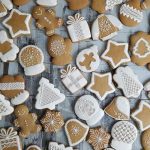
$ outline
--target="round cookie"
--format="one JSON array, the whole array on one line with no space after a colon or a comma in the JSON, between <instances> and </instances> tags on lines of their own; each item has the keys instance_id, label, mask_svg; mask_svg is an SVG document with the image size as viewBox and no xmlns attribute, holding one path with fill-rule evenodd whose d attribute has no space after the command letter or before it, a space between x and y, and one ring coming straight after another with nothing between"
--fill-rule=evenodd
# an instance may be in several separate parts
<instances>
[{"instance_id":1,"label":"round cookie","mask_svg":"<svg viewBox=\"0 0 150 150\"><path fill-rule=\"evenodd\" d=\"M141 139L142 145L144 149L145 150L150 150L150 129L148 129L142 133L142 138Z\"/></svg>"},{"instance_id":2,"label":"round cookie","mask_svg":"<svg viewBox=\"0 0 150 150\"><path fill-rule=\"evenodd\" d=\"M30 146L25 150L41 150L41 148L35 145L32 145Z\"/></svg>"},{"instance_id":3,"label":"round cookie","mask_svg":"<svg viewBox=\"0 0 150 150\"><path fill-rule=\"evenodd\" d=\"M26 4L31 0L13 0L13 4L18 5L16 6L21 6Z\"/></svg>"},{"instance_id":4,"label":"round cookie","mask_svg":"<svg viewBox=\"0 0 150 150\"><path fill-rule=\"evenodd\" d=\"M126 26L132 27L136 26L142 22L143 18L143 13L141 8L141 4L139 0L130 0L126 2L126 3L121 6L120 11L120 16L119 14L121 22Z\"/></svg>"}]
</instances>

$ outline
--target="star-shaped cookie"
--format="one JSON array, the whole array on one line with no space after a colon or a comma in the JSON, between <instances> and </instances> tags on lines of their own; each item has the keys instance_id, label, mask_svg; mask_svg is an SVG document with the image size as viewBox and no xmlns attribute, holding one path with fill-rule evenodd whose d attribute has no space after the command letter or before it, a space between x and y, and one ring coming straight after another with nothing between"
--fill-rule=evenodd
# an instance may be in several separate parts
<instances>
[{"instance_id":1,"label":"star-shaped cookie","mask_svg":"<svg viewBox=\"0 0 150 150\"><path fill-rule=\"evenodd\" d=\"M110 63L110 64L114 69L121 65L121 64L125 63L130 62L130 57L128 53L128 43L119 43L109 40L107 45L107 49L105 51L102 55L101 57L109 63Z\"/></svg>"},{"instance_id":2,"label":"star-shaped cookie","mask_svg":"<svg viewBox=\"0 0 150 150\"><path fill-rule=\"evenodd\" d=\"M150 105L147 103L143 101L140 103L140 104L138 109L133 113L132 114L133 120L134 118L136 122L137 120L137 124L138 123L141 130L142 131L146 130L146 129L150 128L150 116L149 118L150 114Z\"/></svg>"},{"instance_id":3,"label":"star-shaped cookie","mask_svg":"<svg viewBox=\"0 0 150 150\"><path fill-rule=\"evenodd\" d=\"M6 28L8 28L8 29L10 33L13 38L23 35L27 35L31 33L29 23L30 25L31 15L29 14L20 12L19 10L13 9L10 14L9 17L4 20L3 23Z\"/></svg>"},{"instance_id":4,"label":"star-shaped cookie","mask_svg":"<svg viewBox=\"0 0 150 150\"><path fill-rule=\"evenodd\" d=\"M115 88L112 82L112 77L111 73L102 74L94 73L92 75L91 82L87 88L89 91L95 94L96 94L96 95L100 100L104 100L108 94L113 93L115 90Z\"/></svg>"}]
</instances>

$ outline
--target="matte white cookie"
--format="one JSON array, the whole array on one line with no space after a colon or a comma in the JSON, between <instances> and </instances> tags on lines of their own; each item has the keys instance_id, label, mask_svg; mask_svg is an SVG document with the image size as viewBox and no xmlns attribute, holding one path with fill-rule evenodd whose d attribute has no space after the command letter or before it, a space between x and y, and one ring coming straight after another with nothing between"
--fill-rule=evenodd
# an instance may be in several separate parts
<instances>
[{"instance_id":1,"label":"matte white cookie","mask_svg":"<svg viewBox=\"0 0 150 150\"><path fill-rule=\"evenodd\" d=\"M50 141L48 150L73 150L73 148L71 147L66 147L62 144L59 144L55 142L51 142Z\"/></svg>"},{"instance_id":2,"label":"matte white cookie","mask_svg":"<svg viewBox=\"0 0 150 150\"><path fill-rule=\"evenodd\" d=\"M86 123L90 126L92 126L99 122L103 117L104 116L104 112L99 106L98 102L93 96L89 95L83 95L85 96L81 96L77 101L75 105L75 112L77 116L81 119L86 121Z\"/></svg>"},{"instance_id":3,"label":"matte white cookie","mask_svg":"<svg viewBox=\"0 0 150 150\"><path fill-rule=\"evenodd\" d=\"M99 18L100 18L104 16L106 16L113 26L119 29L120 31L123 27L123 26L121 22L120 23L119 19L114 16L110 15L106 15L102 14L101 16L100 14L94 22L92 26L92 30L91 33L92 31L92 36L93 40L99 40L100 38L100 33L101 35L100 30L100 28L104 30L105 32L109 31L109 22L104 22L102 27L100 26L99 25ZM101 38L101 40L105 41L109 39L110 39L118 34L117 30L116 32L114 32L105 37Z\"/></svg>"},{"instance_id":4,"label":"matte white cookie","mask_svg":"<svg viewBox=\"0 0 150 150\"><path fill-rule=\"evenodd\" d=\"M73 17L74 16L69 16L68 19L67 24L68 24L67 28L72 41L73 42L77 42L85 40L91 38L91 34L89 26L87 22L84 17L83 17L78 13Z\"/></svg>"},{"instance_id":5,"label":"matte white cookie","mask_svg":"<svg viewBox=\"0 0 150 150\"><path fill-rule=\"evenodd\" d=\"M113 77L116 83L118 84L118 88L121 88L122 89L124 94L127 98L132 98L130 97L136 98L140 95L142 90L143 90L143 86L141 82L139 80L137 76L138 75L135 75L131 68L127 66L125 67L120 67L116 70L116 74Z\"/></svg>"},{"instance_id":6,"label":"matte white cookie","mask_svg":"<svg viewBox=\"0 0 150 150\"><path fill-rule=\"evenodd\" d=\"M98 46L95 45L87 49L82 50L78 55L76 59L76 63L79 69L84 72L92 72L97 70L99 66L100 62L100 59L98 53ZM89 62L89 66L88 66L90 68L86 68L88 67L86 66L84 65L84 61L88 61ZM90 55L93 55L91 58Z\"/></svg>"},{"instance_id":7,"label":"matte white cookie","mask_svg":"<svg viewBox=\"0 0 150 150\"><path fill-rule=\"evenodd\" d=\"M45 78L41 78L40 83L39 81L40 87L38 89L38 93L36 97L36 101L35 108L38 109L45 109L47 108L51 110L55 109L55 105L59 105L58 104L63 102L65 99L65 95L61 93L60 94L60 90L56 88L55 88L53 84L49 83L49 80Z\"/></svg>"},{"instance_id":8,"label":"matte white cookie","mask_svg":"<svg viewBox=\"0 0 150 150\"><path fill-rule=\"evenodd\" d=\"M148 98L150 98L150 81L148 81L144 86L144 91L148 92L147 93Z\"/></svg>"},{"instance_id":9,"label":"matte white cookie","mask_svg":"<svg viewBox=\"0 0 150 150\"><path fill-rule=\"evenodd\" d=\"M26 150L32 150L33 149L38 150L42 150L39 146L33 145L29 146Z\"/></svg>"},{"instance_id":10,"label":"matte white cookie","mask_svg":"<svg viewBox=\"0 0 150 150\"><path fill-rule=\"evenodd\" d=\"M1 93L0 96L0 107L1 105L0 110L0 121L4 115L5 116L12 114L10 113L13 113L14 109L10 104L11 103L7 100L5 98Z\"/></svg>"},{"instance_id":11,"label":"matte white cookie","mask_svg":"<svg viewBox=\"0 0 150 150\"><path fill-rule=\"evenodd\" d=\"M116 150L132 150L132 145L136 139L137 137L137 130L135 126L131 123L127 121L119 121L121 122L117 122L113 127L111 133L113 139L112 139L111 143L111 147L112 147Z\"/></svg>"},{"instance_id":12,"label":"matte white cookie","mask_svg":"<svg viewBox=\"0 0 150 150\"><path fill-rule=\"evenodd\" d=\"M36 1L38 5L49 7L53 7L57 5L57 0L38 0Z\"/></svg>"},{"instance_id":13,"label":"matte white cookie","mask_svg":"<svg viewBox=\"0 0 150 150\"><path fill-rule=\"evenodd\" d=\"M11 47L11 49L7 52L3 54L1 51L0 49L0 59L4 62L10 61L14 61L16 58L19 51L19 48L14 44L12 39L8 38L6 31L2 30L1 32L0 30L0 45L5 43L6 42L10 43Z\"/></svg>"}]
</instances>

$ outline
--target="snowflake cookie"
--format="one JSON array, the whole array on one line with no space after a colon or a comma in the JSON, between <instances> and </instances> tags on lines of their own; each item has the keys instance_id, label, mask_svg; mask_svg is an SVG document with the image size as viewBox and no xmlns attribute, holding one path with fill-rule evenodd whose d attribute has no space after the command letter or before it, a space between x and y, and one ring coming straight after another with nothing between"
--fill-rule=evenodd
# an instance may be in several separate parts
<instances>
[{"instance_id":1,"label":"snowflake cookie","mask_svg":"<svg viewBox=\"0 0 150 150\"><path fill-rule=\"evenodd\" d=\"M26 47L22 48L19 54L19 61L21 65L24 69L25 73L25 75L30 76L38 75L38 74L42 73L45 69L44 62L43 64L44 60L44 55L41 49L36 46L32 45L27 45L29 46L24 46Z\"/></svg>"},{"instance_id":2,"label":"snowflake cookie","mask_svg":"<svg viewBox=\"0 0 150 150\"><path fill-rule=\"evenodd\" d=\"M111 137L109 133L107 133L104 129L100 128L92 128L94 129L90 129L89 132L87 140L88 143L92 145L93 149L94 150L101 150L108 147L109 142L110 138Z\"/></svg>"},{"instance_id":3,"label":"snowflake cookie","mask_svg":"<svg viewBox=\"0 0 150 150\"><path fill-rule=\"evenodd\" d=\"M114 16L110 15L106 15L102 14L101 15L100 14L94 22L92 26L92 36L93 40L97 40L101 39L101 40L105 41L109 39L110 39L118 34L119 30L121 30L123 26L121 22L120 23L119 19Z\"/></svg>"},{"instance_id":4,"label":"snowflake cookie","mask_svg":"<svg viewBox=\"0 0 150 150\"><path fill-rule=\"evenodd\" d=\"M71 119L67 121L65 125L65 130L68 140L70 146L75 146L79 144L80 143L85 140L89 130L89 127L78 120L76 119Z\"/></svg>"},{"instance_id":5,"label":"snowflake cookie","mask_svg":"<svg viewBox=\"0 0 150 150\"><path fill-rule=\"evenodd\" d=\"M78 55L76 59L76 63L79 69L84 72L92 72L97 70L99 66L100 62L100 59L98 53L98 46L95 45L87 49L82 50Z\"/></svg>"},{"instance_id":6,"label":"snowflake cookie","mask_svg":"<svg viewBox=\"0 0 150 150\"><path fill-rule=\"evenodd\" d=\"M136 98L140 96L142 89L143 91L143 86L141 82L140 82L138 78L134 73L130 67L126 66L127 67L121 67L117 68L116 73L113 77L115 81L118 85L118 88L121 88L124 94L127 98L132 98L130 97Z\"/></svg>"},{"instance_id":7,"label":"snowflake cookie","mask_svg":"<svg viewBox=\"0 0 150 150\"><path fill-rule=\"evenodd\" d=\"M73 148L71 147L66 147L62 144L59 144L55 142L51 142L50 141L48 150L73 150Z\"/></svg>"},{"instance_id":8,"label":"snowflake cookie","mask_svg":"<svg viewBox=\"0 0 150 150\"><path fill-rule=\"evenodd\" d=\"M98 102L93 96L89 95L83 95L85 96L81 96L77 101L75 105L75 112L77 116L81 119L86 121L86 123L90 126L92 126L99 122L103 117L104 116L104 112L99 106Z\"/></svg>"},{"instance_id":9,"label":"snowflake cookie","mask_svg":"<svg viewBox=\"0 0 150 150\"><path fill-rule=\"evenodd\" d=\"M107 48L106 49L102 55L101 58L108 62L114 69L125 63L131 62L130 61L130 56L128 52L128 43L118 43L114 41L109 40L107 44Z\"/></svg>"},{"instance_id":10,"label":"snowflake cookie","mask_svg":"<svg viewBox=\"0 0 150 150\"><path fill-rule=\"evenodd\" d=\"M83 88L87 85L87 81L83 75L81 73L76 67L72 67L71 65L68 65L66 69L63 69L59 72L61 72L61 75L62 81L65 86L71 93L75 93L77 92Z\"/></svg>"},{"instance_id":11,"label":"snowflake cookie","mask_svg":"<svg viewBox=\"0 0 150 150\"><path fill-rule=\"evenodd\" d=\"M74 16L69 16L68 19L67 24L68 24L67 28L72 41L73 42L77 42L85 40L91 38L91 34L89 26L87 22L84 17L83 17L78 13L73 17Z\"/></svg>"},{"instance_id":12,"label":"snowflake cookie","mask_svg":"<svg viewBox=\"0 0 150 150\"><path fill-rule=\"evenodd\" d=\"M107 95L112 93L115 92L115 88L112 81L112 74L110 73L101 74L93 72L92 74L91 83L88 85L87 90L88 90L96 95L100 100L104 100L107 96Z\"/></svg>"},{"instance_id":13,"label":"snowflake cookie","mask_svg":"<svg viewBox=\"0 0 150 150\"><path fill-rule=\"evenodd\" d=\"M4 26L8 29L13 39L14 38L19 37L19 36L24 35L29 35L31 33L30 28L31 14L25 13L23 13L16 9L13 9L10 14L3 22Z\"/></svg>"},{"instance_id":14,"label":"snowflake cookie","mask_svg":"<svg viewBox=\"0 0 150 150\"><path fill-rule=\"evenodd\" d=\"M141 131L144 131L148 129L149 127L150 129L150 117L149 119L150 111L150 104L146 103L148 102L141 101L138 108L134 111L136 112L133 112L131 116L132 116L132 117L138 124Z\"/></svg>"},{"instance_id":15,"label":"snowflake cookie","mask_svg":"<svg viewBox=\"0 0 150 150\"><path fill-rule=\"evenodd\" d=\"M16 58L19 51L19 48L14 44L12 39L8 38L6 31L2 30L1 32L0 30L0 59L4 62L10 61L14 61Z\"/></svg>"},{"instance_id":16,"label":"snowflake cookie","mask_svg":"<svg viewBox=\"0 0 150 150\"><path fill-rule=\"evenodd\" d=\"M19 136L18 137L16 130L15 132L13 127L9 127L8 129L3 129L5 128L0 129L0 149L3 150L22 150L21 143Z\"/></svg>"},{"instance_id":17,"label":"snowflake cookie","mask_svg":"<svg viewBox=\"0 0 150 150\"><path fill-rule=\"evenodd\" d=\"M104 112L109 116L115 119L116 120L129 120L130 118L130 105L129 101L126 97L120 96L116 97L115 97L109 105L105 108Z\"/></svg>"},{"instance_id":18,"label":"snowflake cookie","mask_svg":"<svg viewBox=\"0 0 150 150\"><path fill-rule=\"evenodd\" d=\"M111 143L111 147L117 150L132 150L132 145L136 139L137 137L137 130L135 126L131 123L127 121L119 121L121 122L117 122L113 127L111 133L113 139L112 139Z\"/></svg>"},{"instance_id":19,"label":"snowflake cookie","mask_svg":"<svg viewBox=\"0 0 150 150\"><path fill-rule=\"evenodd\" d=\"M44 78L41 78L40 82L39 83L38 93L36 97L36 101L35 108L38 109L45 109L47 108L51 110L55 109L55 105L57 105L65 100L65 95L59 92L61 91L59 89L54 87L54 85L50 83L48 79Z\"/></svg>"},{"instance_id":20,"label":"snowflake cookie","mask_svg":"<svg viewBox=\"0 0 150 150\"><path fill-rule=\"evenodd\" d=\"M45 132L50 132L48 133L52 132L56 132L60 130L64 124L64 119L61 113L57 111L55 111L47 110L45 114L41 120L41 123L43 127Z\"/></svg>"}]
</instances>

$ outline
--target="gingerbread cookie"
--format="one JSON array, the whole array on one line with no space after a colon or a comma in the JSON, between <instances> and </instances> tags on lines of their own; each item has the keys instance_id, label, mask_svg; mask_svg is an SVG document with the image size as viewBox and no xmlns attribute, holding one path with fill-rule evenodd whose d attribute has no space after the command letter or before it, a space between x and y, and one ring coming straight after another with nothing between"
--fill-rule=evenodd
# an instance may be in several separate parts
<instances>
[{"instance_id":1,"label":"gingerbread cookie","mask_svg":"<svg viewBox=\"0 0 150 150\"><path fill-rule=\"evenodd\" d=\"M136 109L134 113L132 113L132 115L133 119L137 122L141 131L144 131L148 129L149 127L150 129L150 117L149 119L150 111L150 104L147 103L143 101L141 101L138 108Z\"/></svg>"},{"instance_id":2,"label":"gingerbread cookie","mask_svg":"<svg viewBox=\"0 0 150 150\"><path fill-rule=\"evenodd\" d=\"M31 0L12 0L14 2L12 3L18 6L21 6L26 4Z\"/></svg>"},{"instance_id":3,"label":"gingerbread cookie","mask_svg":"<svg viewBox=\"0 0 150 150\"><path fill-rule=\"evenodd\" d=\"M25 81L23 77L24 76L19 75L13 76L9 75L5 75L5 76L0 77L0 91L6 98L10 99L12 104L14 105L18 105L24 102L28 99L29 95L29 92L25 90Z\"/></svg>"},{"instance_id":4,"label":"gingerbread cookie","mask_svg":"<svg viewBox=\"0 0 150 150\"><path fill-rule=\"evenodd\" d=\"M137 137L137 130L135 126L131 123L127 121L119 121L121 122L117 122L112 128L111 133L113 139L112 139L111 143L111 147L117 150L132 150L132 145L136 139Z\"/></svg>"},{"instance_id":5,"label":"gingerbread cookie","mask_svg":"<svg viewBox=\"0 0 150 150\"><path fill-rule=\"evenodd\" d=\"M16 58L19 51L19 48L14 44L12 39L8 38L7 33L3 30L1 31L0 32L0 59L4 62L10 61L14 61Z\"/></svg>"},{"instance_id":6,"label":"gingerbread cookie","mask_svg":"<svg viewBox=\"0 0 150 150\"><path fill-rule=\"evenodd\" d=\"M127 26L132 27L136 26L142 22L143 18L143 14L140 4L141 6L141 2L138 0L130 0L128 1L121 6L120 11L120 19L123 24Z\"/></svg>"},{"instance_id":7,"label":"gingerbread cookie","mask_svg":"<svg viewBox=\"0 0 150 150\"><path fill-rule=\"evenodd\" d=\"M93 9L98 12L100 13L104 13L109 10L111 10L117 5L121 4L123 1L124 0L92 0L92 9Z\"/></svg>"},{"instance_id":8,"label":"gingerbread cookie","mask_svg":"<svg viewBox=\"0 0 150 150\"><path fill-rule=\"evenodd\" d=\"M74 16L69 16L68 19L67 24L68 24L67 28L72 41L73 42L77 42L85 40L91 38L91 34L89 26L87 22L84 17L83 17L78 13L73 17Z\"/></svg>"},{"instance_id":9,"label":"gingerbread cookie","mask_svg":"<svg viewBox=\"0 0 150 150\"><path fill-rule=\"evenodd\" d=\"M89 4L89 0L65 0L68 2L69 8L69 9L74 10L79 10L84 8L88 6Z\"/></svg>"},{"instance_id":10,"label":"gingerbread cookie","mask_svg":"<svg viewBox=\"0 0 150 150\"><path fill-rule=\"evenodd\" d=\"M97 40L102 39L100 40L106 41L106 40L110 39L118 34L119 30L121 30L123 25L122 24L119 20L119 19L114 16L110 15L106 15L102 14L101 15L100 14L94 22L92 26L92 36L93 40Z\"/></svg>"},{"instance_id":11,"label":"gingerbread cookie","mask_svg":"<svg viewBox=\"0 0 150 150\"><path fill-rule=\"evenodd\" d=\"M71 147L66 147L62 144L59 144L55 142L51 142L50 141L48 150L73 150L73 148Z\"/></svg>"},{"instance_id":12,"label":"gingerbread cookie","mask_svg":"<svg viewBox=\"0 0 150 150\"><path fill-rule=\"evenodd\" d=\"M150 34L140 31L142 32L137 32L137 33L131 36L130 41L130 49L132 53L131 60L134 63L140 66L144 66L150 63Z\"/></svg>"},{"instance_id":13,"label":"gingerbread cookie","mask_svg":"<svg viewBox=\"0 0 150 150\"><path fill-rule=\"evenodd\" d=\"M30 146L25 150L42 150L39 146L35 145L32 145Z\"/></svg>"},{"instance_id":14,"label":"gingerbread cookie","mask_svg":"<svg viewBox=\"0 0 150 150\"><path fill-rule=\"evenodd\" d=\"M19 134L20 136L25 138L29 136L31 134L37 133L37 132L41 131L42 127L40 126L42 125L36 124L37 119L37 115L34 113L29 113L29 110L27 106L25 105L19 105L15 107L14 113L17 119L14 120L14 124L16 128L17 127L20 129Z\"/></svg>"},{"instance_id":15,"label":"gingerbread cookie","mask_svg":"<svg viewBox=\"0 0 150 150\"><path fill-rule=\"evenodd\" d=\"M109 105L105 108L104 112L109 116L115 119L116 120L129 120L130 118L130 105L129 101L126 97L120 96L116 97L115 97Z\"/></svg>"},{"instance_id":16,"label":"gingerbread cookie","mask_svg":"<svg viewBox=\"0 0 150 150\"><path fill-rule=\"evenodd\" d=\"M65 68L67 69L63 69L59 72L61 72L61 75L62 81L65 86L71 93L75 93L82 89L83 88L87 85L87 81L86 79L76 67L71 67L73 66L69 65Z\"/></svg>"},{"instance_id":17,"label":"gingerbread cookie","mask_svg":"<svg viewBox=\"0 0 150 150\"><path fill-rule=\"evenodd\" d=\"M67 38L63 38L62 36L58 35L54 35L48 38L48 52L49 54L52 58L52 62L55 66L56 65L62 66L68 64L72 61L71 50L72 52L72 44L71 40Z\"/></svg>"},{"instance_id":18,"label":"gingerbread cookie","mask_svg":"<svg viewBox=\"0 0 150 150\"><path fill-rule=\"evenodd\" d=\"M57 0L36 0L36 3L39 5L47 7L53 7L57 5Z\"/></svg>"},{"instance_id":19,"label":"gingerbread cookie","mask_svg":"<svg viewBox=\"0 0 150 150\"><path fill-rule=\"evenodd\" d=\"M11 106L9 101L5 99L5 98L1 93L0 96L0 119L1 121L2 117L12 114L12 113L14 110L15 109Z\"/></svg>"},{"instance_id":20,"label":"gingerbread cookie","mask_svg":"<svg viewBox=\"0 0 150 150\"><path fill-rule=\"evenodd\" d=\"M141 4L141 8L145 10L146 9L150 9L150 1L148 0L144 0Z\"/></svg>"},{"instance_id":21,"label":"gingerbread cookie","mask_svg":"<svg viewBox=\"0 0 150 150\"><path fill-rule=\"evenodd\" d=\"M134 73L131 68L127 66L128 67L121 67L117 68L116 73L113 77L115 81L118 85L118 88L121 88L124 94L127 98L132 98L130 97L136 98L140 96L142 89L143 91L143 86L141 82L140 82L138 78Z\"/></svg>"},{"instance_id":22,"label":"gingerbread cookie","mask_svg":"<svg viewBox=\"0 0 150 150\"><path fill-rule=\"evenodd\" d=\"M107 44L107 48L106 49L102 55L101 58L108 62L114 69L125 63L131 62L130 61L130 56L128 52L128 43L118 43L114 41L109 40Z\"/></svg>"},{"instance_id":23,"label":"gingerbread cookie","mask_svg":"<svg viewBox=\"0 0 150 150\"><path fill-rule=\"evenodd\" d=\"M36 46L32 45L27 45L29 46L24 46L26 47L22 48L19 54L19 61L21 65L24 69L25 73L25 75L30 76L37 75L41 73L45 70L45 67L43 63L44 61L44 55L41 49Z\"/></svg>"},{"instance_id":24,"label":"gingerbread cookie","mask_svg":"<svg viewBox=\"0 0 150 150\"><path fill-rule=\"evenodd\" d=\"M87 49L82 50L78 55L76 59L76 63L79 69L84 72L92 72L97 70L99 66L100 62L100 59L98 53L98 47L95 45Z\"/></svg>"},{"instance_id":25,"label":"gingerbread cookie","mask_svg":"<svg viewBox=\"0 0 150 150\"><path fill-rule=\"evenodd\" d=\"M86 123L90 126L92 126L99 122L103 117L104 116L104 112L99 106L98 102L93 96L89 95L83 95L85 96L81 96L77 101L75 105L75 112L77 116L81 119L86 121Z\"/></svg>"},{"instance_id":26,"label":"gingerbread cookie","mask_svg":"<svg viewBox=\"0 0 150 150\"><path fill-rule=\"evenodd\" d=\"M67 121L65 125L65 129L68 140L70 146L75 146L82 142L84 140L85 140L89 130L89 127L76 119L71 119Z\"/></svg>"},{"instance_id":27,"label":"gingerbread cookie","mask_svg":"<svg viewBox=\"0 0 150 150\"><path fill-rule=\"evenodd\" d=\"M47 108L51 110L55 109L55 105L59 105L58 104L63 102L65 99L65 95L59 92L61 91L57 88L55 88L53 84L49 83L49 80L45 78L41 78L40 83L39 81L40 87L38 89L38 93L36 97L36 101L37 99L35 106L36 109L45 109Z\"/></svg>"},{"instance_id":28,"label":"gingerbread cookie","mask_svg":"<svg viewBox=\"0 0 150 150\"><path fill-rule=\"evenodd\" d=\"M0 129L0 149L3 150L22 150L21 142L19 136L18 137L16 130L15 132L13 127L9 127L8 129L3 129L5 128Z\"/></svg>"},{"instance_id":29,"label":"gingerbread cookie","mask_svg":"<svg viewBox=\"0 0 150 150\"><path fill-rule=\"evenodd\" d=\"M94 150L101 150L108 147L109 142L110 138L111 137L109 133L108 133L102 128L92 128L94 129L90 129L89 132L87 140L88 143L92 145L93 149Z\"/></svg>"},{"instance_id":30,"label":"gingerbread cookie","mask_svg":"<svg viewBox=\"0 0 150 150\"><path fill-rule=\"evenodd\" d=\"M45 132L49 132L49 133L53 132L57 132L61 129L64 124L64 119L61 113L57 111L55 111L47 110L45 114L41 120L41 123L43 127Z\"/></svg>"},{"instance_id":31,"label":"gingerbread cookie","mask_svg":"<svg viewBox=\"0 0 150 150\"><path fill-rule=\"evenodd\" d=\"M8 29L13 39L14 38L19 37L19 36L24 35L29 35L31 33L30 28L31 15L27 13L23 13L16 9L13 9L10 14L3 22L4 26Z\"/></svg>"},{"instance_id":32,"label":"gingerbread cookie","mask_svg":"<svg viewBox=\"0 0 150 150\"><path fill-rule=\"evenodd\" d=\"M115 90L115 88L112 81L112 77L111 73L100 74L98 73L93 72L92 74L91 83L88 85L87 90L88 90L96 95L100 100L104 100L107 96L109 94L113 93Z\"/></svg>"},{"instance_id":33,"label":"gingerbread cookie","mask_svg":"<svg viewBox=\"0 0 150 150\"><path fill-rule=\"evenodd\" d=\"M141 139L142 145L144 149L145 150L150 150L150 129L148 129L142 133L142 138Z\"/></svg>"},{"instance_id":34,"label":"gingerbread cookie","mask_svg":"<svg viewBox=\"0 0 150 150\"><path fill-rule=\"evenodd\" d=\"M35 6L32 11L32 15L33 17L36 21L36 26L40 29L45 29L46 33L46 35L50 36L54 34L55 33L55 29L56 29L62 26L63 22L64 21L60 18L57 18L56 15L55 11L51 9L47 9L42 6Z\"/></svg>"}]
</instances>

